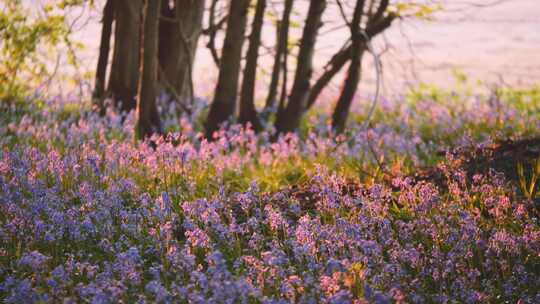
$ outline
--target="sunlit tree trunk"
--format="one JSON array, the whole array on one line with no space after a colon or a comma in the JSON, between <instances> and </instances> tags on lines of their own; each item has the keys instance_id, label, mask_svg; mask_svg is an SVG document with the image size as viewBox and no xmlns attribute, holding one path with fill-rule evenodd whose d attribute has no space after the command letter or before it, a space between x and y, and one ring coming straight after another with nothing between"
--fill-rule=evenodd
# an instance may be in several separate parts
<instances>
[{"instance_id":1,"label":"sunlit tree trunk","mask_svg":"<svg viewBox=\"0 0 540 304\"><path fill-rule=\"evenodd\" d=\"M302 115L306 108L307 98L310 86L310 81L312 73L312 63L315 44L317 39L318 31L322 24L321 19L327 4L327 0L311 0L301 40L295 77L287 105L283 111L278 114L276 125L278 133L284 133L293 131L298 128Z\"/></svg>"},{"instance_id":2,"label":"sunlit tree trunk","mask_svg":"<svg viewBox=\"0 0 540 304\"><path fill-rule=\"evenodd\" d=\"M175 97L187 100L193 94L191 86L192 74L193 66L200 34L202 30L202 21L204 10L205 0L175 0L174 6L170 6L168 0L162 0L162 17L159 24L159 56L160 72L158 73L162 86Z\"/></svg>"},{"instance_id":3,"label":"sunlit tree trunk","mask_svg":"<svg viewBox=\"0 0 540 304\"><path fill-rule=\"evenodd\" d=\"M330 82L341 70L352 57L352 44L351 44L337 52L331 59L326 66L327 67L323 72L320 77L316 80L309 93L307 107L308 109L314 105L319 95ZM385 11L388 6L388 0L383 0L379 2L379 6L376 12L371 16L369 16L369 21L365 30L365 33L368 39L376 36L388 28L396 17L395 15L391 14L384 16ZM364 53L366 46L364 40L362 46ZM360 39L365 39L365 35L361 35Z\"/></svg>"},{"instance_id":4,"label":"sunlit tree trunk","mask_svg":"<svg viewBox=\"0 0 540 304\"><path fill-rule=\"evenodd\" d=\"M375 5L375 2L371 1L368 11L364 13L364 0L357 0L356 6L353 15L353 19L350 25L351 39L351 60L347 76L332 116L332 127L336 133L341 133L344 131L349 111L357 89L360 80L361 66L361 59L366 47L372 37L386 29L390 26L395 17L392 13L385 16L390 0L382 0ZM363 33L361 27L363 15L367 15L367 27Z\"/></svg>"},{"instance_id":5,"label":"sunlit tree trunk","mask_svg":"<svg viewBox=\"0 0 540 304\"><path fill-rule=\"evenodd\" d=\"M293 0L285 0L285 4L282 18L278 25L279 29L278 30L276 51L271 78L271 82L269 87L269 91L265 107L270 108L274 106L277 98L278 89L279 81L279 77L281 72L285 73L285 71L282 71L282 61L284 60L284 56L287 56L289 30L290 24L290 16L292 11L293 5Z\"/></svg>"},{"instance_id":6,"label":"sunlit tree trunk","mask_svg":"<svg viewBox=\"0 0 540 304\"><path fill-rule=\"evenodd\" d=\"M357 0L353 17L350 27L352 43L351 46L351 60L347 76L341 93L335 108L332 118L332 128L338 133L343 132L352 100L353 100L360 78L362 47L364 38L360 34L360 24L363 13L364 5L364 0Z\"/></svg>"},{"instance_id":7,"label":"sunlit tree trunk","mask_svg":"<svg viewBox=\"0 0 540 304\"><path fill-rule=\"evenodd\" d=\"M107 0L103 10L101 39L100 44L97 67L96 69L95 86L93 94L94 101L100 112L103 114L104 110L103 100L105 96L105 87L110 48L110 42L112 31L112 27L114 19L114 5L113 0Z\"/></svg>"},{"instance_id":8,"label":"sunlit tree trunk","mask_svg":"<svg viewBox=\"0 0 540 304\"><path fill-rule=\"evenodd\" d=\"M141 17L142 7L142 0L115 0L115 34L113 58L108 90L115 101L117 108L121 104L120 110L129 111L135 109L136 104L135 99L137 92L137 87L139 76L139 61Z\"/></svg>"},{"instance_id":9,"label":"sunlit tree trunk","mask_svg":"<svg viewBox=\"0 0 540 304\"><path fill-rule=\"evenodd\" d=\"M261 124L259 120L254 101L257 67L259 55L258 53L261 42L261 33L263 24L266 5L266 0L258 0L252 26L252 30L249 39L249 47L247 53L246 63L244 71L240 102L240 106L239 123L244 124L251 123L252 127L257 131L261 129Z\"/></svg>"},{"instance_id":10,"label":"sunlit tree trunk","mask_svg":"<svg viewBox=\"0 0 540 304\"><path fill-rule=\"evenodd\" d=\"M137 98L137 114L136 133L138 138L141 139L148 137L155 133L161 133L162 131L159 117L156 106L157 88L158 49L158 29L161 1L157 0L146 0L145 2L143 23L144 27L141 34L142 46L140 50L141 54L139 88Z\"/></svg>"},{"instance_id":11,"label":"sunlit tree trunk","mask_svg":"<svg viewBox=\"0 0 540 304\"><path fill-rule=\"evenodd\" d=\"M337 53L332 57L322 74L315 82L311 88L308 97L307 106L307 110L312 107L323 90L330 82L333 78L346 64L350 60L351 56L351 46L348 46Z\"/></svg>"},{"instance_id":12,"label":"sunlit tree trunk","mask_svg":"<svg viewBox=\"0 0 540 304\"><path fill-rule=\"evenodd\" d=\"M247 19L247 14L250 0L232 0L229 11L226 34L221 57L219 74L213 102L208 115L206 123L206 137L211 138L213 134L219 127L223 123L231 119L235 113L241 58Z\"/></svg>"}]
</instances>

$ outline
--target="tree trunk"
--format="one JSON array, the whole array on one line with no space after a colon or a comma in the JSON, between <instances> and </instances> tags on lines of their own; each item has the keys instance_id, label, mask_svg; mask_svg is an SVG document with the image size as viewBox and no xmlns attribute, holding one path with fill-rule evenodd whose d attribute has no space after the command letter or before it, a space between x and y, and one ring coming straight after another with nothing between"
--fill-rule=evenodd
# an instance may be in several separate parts
<instances>
[{"instance_id":1,"label":"tree trunk","mask_svg":"<svg viewBox=\"0 0 540 304\"><path fill-rule=\"evenodd\" d=\"M258 59L258 53L261 42L261 33L263 24L266 5L266 0L258 0L252 26L252 31L249 38L249 45L241 90L239 122L242 124L250 123L255 131L259 131L262 127L262 126L259 120L254 101L256 78Z\"/></svg>"},{"instance_id":2,"label":"tree trunk","mask_svg":"<svg viewBox=\"0 0 540 304\"><path fill-rule=\"evenodd\" d=\"M306 111L315 103L319 95L332 79L346 64L351 59L352 53L352 45L349 46L341 50L334 55L327 65L327 69L323 73L316 81L309 93ZM365 30L366 36L370 39L382 32L389 27L396 16L392 14L384 17L382 15L388 5L388 0L383 0L380 5L381 5L373 17L371 17ZM365 38L362 34L362 47L365 52L366 44Z\"/></svg>"},{"instance_id":3,"label":"tree trunk","mask_svg":"<svg viewBox=\"0 0 540 304\"><path fill-rule=\"evenodd\" d=\"M115 0L115 35L113 59L109 84L109 91L115 101L116 106L123 111L129 111L135 109L136 104L135 99L137 92L137 87L139 76L140 24L141 22L142 0Z\"/></svg>"},{"instance_id":4,"label":"tree trunk","mask_svg":"<svg viewBox=\"0 0 540 304\"><path fill-rule=\"evenodd\" d=\"M207 138L211 138L214 132L219 129L220 125L230 119L235 113L239 74L241 63L242 47L244 40L249 0L232 0L231 2L227 24L227 28L221 57L218 81L213 102L210 109L206 123L206 134Z\"/></svg>"},{"instance_id":5,"label":"tree trunk","mask_svg":"<svg viewBox=\"0 0 540 304\"><path fill-rule=\"evenodd\" d=\"M351 37L352 41L351 48L351 61L346 80L332 117L332 126L336 133L342 133L345 127L346 122L351 103L355 95L360 77L361 65L362 45L363 39L360 33L360 24L363 13L364 5L364 0L357 0L352 22L350 25Z\"/></svg>"},{"instance_id":6,"label":"tree trunk","mask_svg":"<svg viewBox=\"0 0 540 304\"><path fill-rule=\"evenodd\" d=\"M293 4L293 0L285 0L285 5L281 21L278 26L279 27L278 31L277 40L276 53L274 58L274 62L273 69L271 77L271 82L269 87L269 91L265 107L270 108L274 106L277 98L277 90L279 82L279 78L281 70L282 61L284 56L287 56L288 40L288 35L290 23L290 17L292 10Z\"/></svg>"},{"instance_id":7,"label":"tree trunk","mask_svg":"<svg viewBox=\"0 0 540 304\"><path fill-rule=\"evenodd\" d=\"M312 72L312 62L314 50L319 28L322 26L321 18L326 7L327 0L311 0L309 9L303 32L298 58L295 77L287 105L284 111L277 116L276 126L278 133L284 133L293 131L298 128L303 113L306 107L307 97L309 91Z\"/></svg>"},{"instance_id":8,"label":"tree trunk","mask_svg":"<svg viewBox=\"0 0 540 304\"><path fill-rule=\"evenodd\" d=\"M186 100L192 96L191 79L191 73L194 62L195 56L200 34L202 30L202 19L204 11L205 0L176 0L173 7L169 7L169 0L162 0L162 17L159 24L159 62L161 71L160 76L160 81L166 90L176 97Z\"/></svg>"},{"instance_id":9,"label":"tree trunk","mask_svg":"<svg viewBox=\"0 0 540 304\"><path fill-rule=\"evenodd\" d=\"M365 44L369 43L369 39L378 33L389 27L395 16L391 14L383 18L383 16L389 4L389 0L383 0L379 2L375 14L371 13L374 6L372 1L367 14L368 18L366 32L362 33L360 26L361 26L365 0L357 0L352 22L350 25L351 35L351 61L346 79L340 96L337 102L332 118L332 126L335 132L339 134L344 131L349 111L360 80L361 64L361 58L365 48Z\"/></svg>"},{"instance_id":10,"label":"tree trunk","mask_svg":"<svg viewBox=\"0 0 540 304\"><path fill-rule=\"evenodd\" d=\"M141 35L142 46L140 50L141 54L139 88L137 98L137 115L136 134L139 139L143 139L148 137L155 133L162 133L160 121L156 106L157 86L158 52L158 26L159 22L161 1L151 0L146 0L145 3L143 23L144 27Z\"/></svg>"},{"instance_id":11,"label":"tree trunk","mask_svg":"<svg viewBox=\"0 0 540 304\"><path fill-rule=\"evenodd\" d=\"M204 34L208 36L208 42L206 46L210 52L213 60L217 68L220 66L220 59L215 44L216 37L217 33L221 30L224 24L226 23L228 15L224 16L218 21L216 23L216 10L219 0L212 0L209 8L208 17L208 22L207 27L204 31Z\"/></svg>"},{"instance_id":12,"label":"tree trunk","mask_svg":"<svg viewBox=\"0 0 540 304\"><path fill-rule=\"evenodd\" d=\"M351 57L351 46L341 50L332 57L322 75L316 80L309 93L308 98L306 111L310 109L316 101L318 97L325 87L329 84L332 79L347 63Z\"/></svg>"},{"instance_id":13,"label":"tree trunk","mask_svg":"<svg viewBox=\"0 0 540 304\"><path fill-rule=\"evenodd\" d=\"M334 130L337 134L342 133L344 130L347 118L350 108L352 102L356 92L360 78L362 50L358 51L354 50L353 58L351 60L347 76L342 90L333 113L332 118L332 126Z\"/></svg>"},{"instance_id":14,"label":"tree trunk","mask_svg":"<svg viewBox=\"0 0 540 304\"><path fill-rule=\"evenodd\" d=\"M114 19L114 7L113 0L107 0L103 10L102 29L98 61L96 71L94 94L94 101L101 114L104 114L104 106L103 102L105 90L105 86L110 48L110 40L112 32L112 26Z\"/></svg>"}]
</instances>

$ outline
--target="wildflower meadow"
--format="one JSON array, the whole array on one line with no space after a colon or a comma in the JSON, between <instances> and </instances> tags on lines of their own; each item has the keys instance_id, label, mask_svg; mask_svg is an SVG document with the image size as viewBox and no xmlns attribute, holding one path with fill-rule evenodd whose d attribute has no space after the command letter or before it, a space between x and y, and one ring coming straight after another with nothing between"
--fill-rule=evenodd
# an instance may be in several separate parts
<instances>
[{"instance_id":1,"label":"wildflower meadow","mask_svg":"<svg viewBox=\"0 0 540 304\"><path fill-rule=\"evenodd\" d=\"M455 151L467 147L481 150L502 138L534 137L540 125L540 95L538 90L501 90L500 94L468 95L425 88L400 99L382 99L367 129L360 114L355 114L349 132L335 137L322 115L311 113L301 131L272 140L268 130L257 134L249 128L233 125L222 129L209 141L200 133L196 115L177 117L160 105L169 133L144 141L133 141L133 113L121 114L111 108L101 117L74 97L41 100L39 96L20 105L2 106L0 144L0 299L6 303L434 303L540 303L540 205L536 197L527 196L520 185L536 188L535 160L508 158L507 162L521 163L520 181L489 167L473 172L467 168L468 158ZM429 168L439 179L421 178L414 174L421 168Z\"/></svg>"}]
</instances>

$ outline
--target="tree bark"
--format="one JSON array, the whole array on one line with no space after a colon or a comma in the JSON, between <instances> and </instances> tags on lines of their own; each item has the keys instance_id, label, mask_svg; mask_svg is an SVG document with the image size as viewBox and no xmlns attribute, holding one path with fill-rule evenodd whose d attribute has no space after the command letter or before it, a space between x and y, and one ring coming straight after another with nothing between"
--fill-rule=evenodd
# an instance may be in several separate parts
<instances>
[{"instance_id":1,"label":"tree bark","mask_svg":"<svg viewBox=\"0 0 540 304\"><path fill-rule=\"evenodd\" d=\"M112 26L114 19L114 5L113 0L107 0L103 10L102 27L100 46L96 71L95 83L94 94L93 92L94 101L100 113L104 114L104 107L103 100L105 96L105 87L110 48L110 40L112 32Z\"/></svg>"},{"instance_id":2,"label":"tree bark","mask_svg":"<svg viewBox=\"0 0 540 304\"><path fill-rule=\"evenodd\" d=\"M353 19L350 25L351 37L352 41L351 48L351 60L346 80L332 116L332 126L335 132L339 134L343 132L352 100L353 100L360 79L362 46L362 38L360 34L360 24L363 13L364 5L364 0L357 0L353 15Z\"/></svg>"},{"instance_id":3,"label":"tree bark","mask_svg":"<svg viewBox=\"0 0 540 304\"><path fill-rule=\"evenodd\" d=\"M192 96L191 75L200 34L202 30L202 19L204 11L205 0L176 0L173 7L169 7L169 0L162 0L162 17L159 24L159 63L162 70L160 82L164 83L164 88L176 97L186 100Z\"/></svg>"},{"instance_id":4,"label":"tree bark","mask_svg":"<svg viewBox=\"0 0 540 304\"><path fill-rule=\"evenodd\" d=\"M213 102L208 115L206 123L206 134L207 138L211 138L214 132L218 130L221 124L229 120L235 113L241 58L247 19L247 13L250 0L232 0L229 11L226 34L223 47L220 65L218 80Z\"/></svg>"},{"instance_id":5,"label":"tree bark","mask_svg":"<svg viewBox=\"0 0 540 304\"><path fill-rule=\"evenodd\" d=\"M216 36L219 30L220 31L227 20L227 16L222 17L217 23L215 19L216 15L216 11L217 5L219 0L212 0L209 8L208 17L208 27L202 32L208 36L209 40L206 46L209 50L211 54L213 60L216 66L219 67L221 61L219 57L218 52L215 45Z\"/></svg>"},{"instance_id":6,"label":"tree bark","mask_svg":"<svg viewBox=\"0 0 540 304\"><path fill-rule=\"evenodd\" d=\"M285 5L282 18L279 24L277 39L276 53L274 59L273 69L271 77L271 82L269 87L269 91L265 107L270 108L274 106L277 98L277 91L279 82L279 78L281 70L283 57L287 56L288 40L288 35L290 24L290 17L292 10L293 4L293 0L285 0Z\"/></svg>"},{"instance_id":7,"label":"tree bark","mask_svg":"<svg viewBox=\"0 0 540 304\"><path fill-rule=\"evenodd\" d=\"M389 0L383 0L379 2L376 12L372 16L371 12L373 8L373 3L372 1L367 14L368 18L367 22L368 28L365 33L361 33L361 26L365 0L357 0L352 22L350 25L351 37L351 61L346 79L341 93L332 116L332 127L337 134L341 133L344 131L349 111L360 80L361 64L361 58L365 48L365 44L370 42L365 39L370 40L373 36L389 27L394 17L392 14L384 18L383 16L389 4Z\"/></svg>"},{"instance_id":8,"label":"tree bark","mask_svg":"<svg viewBox=\"0 0 540 304\"><path fill-rule=\"evenodd\" d=\"M340 51L334 55L327 65L328 68L324 71L322 75L318 78L312 87L308 96L307 109L308 111L316 101L318 97L323 90L330 82L333 78L343 67L348 62L351 57L351 45Z\"/></svg>"},{"instance_id":9,"label":"tree bark","mask_svg":"<svg viewBox=\"0 0 540 304\"><path fill-rule=\"evenodd\" d=\"M356 92L360 78L361 64L362 50L358 49L358 51L355 46L353 53L348 72L344 85L332 116L332 127L337 134L343 133L351 104Z\"/></svg>"},{"instance_id":10,"label":"tree bark","mask_svg":"<svg viewBox=\"0 0 540 304\"><path fill-rule=\"evenodd\" d=\"M109 91L115 101L116 106L123 111L130 111L135 109L136 103L137 88L139 76L139 59L142 0L115 0L115 37L113 59L109 84Z\"/></svg>"},{"instance_id":11,"label":"tree bark","mask_svg":"<svg viewBox=\"0 0 540 304\"><path fill-rule=\"evenodd\" d=\"M298 128L303 113L306 108L307 96L309 91L312 72L312 63L314 50L319 28L322 26L321 19L327 3L327 0L311 0L308 12L301 41L295 77L289 98L288 104L283 112L278 114L276 125L278 134L282 133L291 132Z\"/></svg>"},{"instance_id":12,"label":"tree bark","mask_svg":"<svg viewBox=\"0 0 540 304\"><path fill-rule=\"evenodd\" d=\"M250 123L255 131L259 131L262 127L255 105L254 101L257 67L259 54L258 53L261 42L261 34L266 6L266 0L258 0L257 2L255 15L253 20L252 29L249 39L249 44L243 78L240 100L240 106L239 123L244 124Z\"/></svg>"},{"instance_id":13,"label":"tree bark","mask_svg":"<svg viewBox=\"0 0 540 304\"><path fill-rule=\"evenodd\" d=\"M145 3L143 23L144 28L141 34L142 46L140 50L141 54L139 88L137 98L137 115L136 134L139 139L143 139L149 137L155 133L162 133L161 125L156 105L157 87L158 51L158 25L159 23L161 0L146 0Z\"/></svg>"},{"instance_id":14,"label":"tree bark","mask_svg":"<svg viewBox=\"0 0 540 304\"><path fill-rule=\"evenodd\" d=\"M313 106L320 94L337 73L342 69L351 58L352 54L352 47L350 44L349 46L341 50L334 55L327 65L327 68L320 77L316 80L309 93L307 107L306 111ZM370 39L381 33L390 26L392 22L397 16L391 14L385 17L381 17L375 21L369 22L366 32L367 37ZM364 52L365 50L365 37L361 36Z\"/></svg>"}]
</instances>

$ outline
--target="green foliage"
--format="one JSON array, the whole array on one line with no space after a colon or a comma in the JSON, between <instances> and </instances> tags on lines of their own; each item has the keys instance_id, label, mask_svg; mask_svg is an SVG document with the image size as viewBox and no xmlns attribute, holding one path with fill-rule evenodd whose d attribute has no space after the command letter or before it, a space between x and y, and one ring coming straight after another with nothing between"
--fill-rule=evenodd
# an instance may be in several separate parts
<instances>
[{"instance_id":1,"label":"green foliage","mask_svg":"<svg viewBox=\"0 0 540 304\"><path fill-rule=\"evenodd\" d=\"M527 178L524 167L523 163L518 163L517 167L517 171L519 186L522 193L528 200L532 200L538 197L538 179L540 176L540 155L531 165L529 178Z\"/></svg>"},{"instance_id":2,"label":"green foliage","mask_svg":"<svg viewBox=\"0 0 540 304\"><path fill-rule=\"evenodd\" d=\"M432 2L420 1L399 1L390 8L390 11L398 16L405 17L412 17L427 20L431 20L434 13L442 8L440 4L436 1Z\"/></svg>"},{"instance_id":3,"label":"green foliage","mask_svg":"<svg viewBox=\"0 0 540 304\"><path fill-rule=\"evenodd\" d=\"M54 6L45 6L40 12L33 14L29 13L30 9L24 6L20 0L4 0L0 14L0 100L13 102L17 97L28 93L31 86L35 86L43 82L50 74L47 60L50 54L59 43L69 43L69 31L66 25L65 16L60 13L53 13ZM60 8L66 7L67 3L63 1L58 4Z\"/></svg>"}]
</instances>

